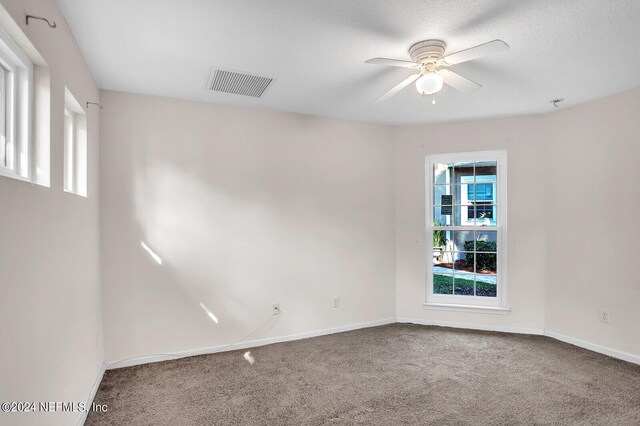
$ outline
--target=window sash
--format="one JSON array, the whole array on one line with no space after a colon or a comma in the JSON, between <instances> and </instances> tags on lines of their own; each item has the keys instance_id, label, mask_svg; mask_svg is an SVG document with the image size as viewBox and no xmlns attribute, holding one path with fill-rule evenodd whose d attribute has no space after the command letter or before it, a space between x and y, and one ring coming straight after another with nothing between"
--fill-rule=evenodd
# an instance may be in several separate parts
<instances>
[{"instance_id":1,"label":"window sash","mask_svg":"<svg viewBox=\"0 0 640 426\"><path fill-rule=\"evenodd\" d=\"M0 66L3 70L4 84L2 108L0 112L4 120L4 141L0 143L0 175L22 180L30 181L34 178L33 167L33 154L31 133L32 127L33 64L11 37L0 26Z\"/></svg>"}]
</instances>

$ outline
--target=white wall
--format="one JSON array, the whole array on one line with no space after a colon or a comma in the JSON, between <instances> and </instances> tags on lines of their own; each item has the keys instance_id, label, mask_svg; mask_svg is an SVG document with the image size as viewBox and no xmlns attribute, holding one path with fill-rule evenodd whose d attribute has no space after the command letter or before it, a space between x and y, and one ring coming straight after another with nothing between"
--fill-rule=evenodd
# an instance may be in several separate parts
<instances>
[{"instance_id":1,"label":"white wall","mask_svg":"<svg viewBox=\"0 0 640 426\"><path fill-rule=\"evenodd\" d=\"M107 91L102 93L103 109L101 132L101 217L106 359L112 361L137 356L211 347L235 342L270 318L272 303L280 303L283 315L270 327L250 337L254 339L281 336L394 317L394 152L390 127L261 110L232 107ZM145 241L164 261L159 265L141 248L140 241ZM201 307L202 302L220 321L215 325ZM340 297L340 308L332 308L333 297Z\"/></svg>"},{"instance_id":2,"label":"white wall","mask_svg":"<svg viewBox=\"0 0 640 426\"><path fill-rule=\"evenodd\" d=\"M605 194L621 199L631 217L638 215L638 189L633 176L640 132L635 121L639 90L552 114L417 126L388 127L250 109L229 107L103 91L102 164L102 235L106 360L210 347L234 342L267 319L273 302L282 304L283 315L274 326L251 338L275 337L396 316L418 320L529 332L553 331L624 352L640 354L632 325L639 318L629 302L638 291L631 269L634 237L618 241L619 235L598 223L600 215L594 204L605 206ZM431 153L503 149L508 151L508 302L512 312L501 315L425 310L424 157ZM165 261L158 266L140 247L141 239L151 246ZM610 324L596 321L599 306L610 310ZM215 325L199 306L204 303L220 320ZM625 250L602 252L599 241ZM341 309L330 308L333 296L341 297Z\"/></svg>"},{"instance_id":3,"label":"white wall","mask_svg":"<svg viewBox=\"0 0 640 426\"><path fill-rule=\"evenodd\" d=\"M640 340L637 328L640 318L637 302L640 298L640 277L634 267L640 233L633 226L640 215L640 187L637 172L640 161L640 90L635 90L551 114L429 125L398 127L395 132L396 152L396 292L397 316L429 322L455 323L524 331L547 330L626 353L640 355ZM512 313L504 315L423 310L426 291L426 257L424 190L424 157L430 153L506 149L508 153L508 297ZM598 310L608 309L612 320L607 324L598 321Z\"/></svg>"},{"instance_id":4,"label":"white wall","mask_svg":"<svg viewBox=\"0 0 640 426\"><path fill-rule=\"evenodd\" d=\"M545 181L546 147L544 132L544 115L526 117L460 122L435 125L405 126L396 128L395 136L396 150L396 292L397 316L401 318L422 319L444 322L481 324L515 329L540 330L544 327L544 308L546 275L547 219L543 213L548 200L544 183L536 185L532 182ZM426 273L425 190L425 156L432 154L489 150L506 149L508 157L508 233L507 237L508 249L508 303L513 311L507 315L425 310L422 305L426 297Z\"/></svg>"},{"instance_id":5,"label":"white wall","mask_svg":"<svg viewBox=\"0 0 640 426\"><path fill-rule=\"evenodd\" d=\"M546 309L546 328L561 334L640 356L640 308L640 275L638 267L640 263L640 231L637 225L640 215L640 90L635 90L586 104L549 116L547 120L550 135L548 152L550 209L547 214L549 240ZM598 321L599 309L609 310L610 320L608 324Z\"/></svg>"},{"instance_id":6,"label":"white wall","mask_svg":"<svg viewBox=\"0 0 640 426\"><path fill-rule=\"evenodd\" d=\"M99 91L62 16L53 0L2 0L1 22L22 31L49 66L50 82L50 108L38 108L39 112L49 109L51 114L50 122L44 121L50 129L40 129L38 135L50 135L50 188L0 177L0 385L0 401L65 401L86 402L103 362L101 296L99 277L98 165L99 113L88 109L88 150L89 154L88 199L63 192L63 127L64 85L68 86L79 101L98 100ZM75 424L80 418L80 413L0 413L0 423L4 425L19 424ZM29 26L25 26L25 12L55 20L58 27L53 31L44 22L32 21Z\"/></svg>"},{"instance_id":7,"label":"white wall","mask_svg":"<svg viewBox=\"0 0 640 426\"><path fill-rule=\"evenodd\" d=\"M0 177L0 342L0 401L85 401L103 361L208 347L235 342L269 318L272 303L280 302L283 315L251 339L288 335L394 317L525 330L548 330L640 356L636 325L640 323L638 275L634 271L636 228L623 226L640 216L640 186L635 172L640 158L640 89L553 114L433 125L393 127L104 91L103 125L99 132L98 111L89 108L89 195L87 199L63 192L63 112L65 84L82 104L101 95L54 1L2 0L2 4L50 67L50 133L39 128L39 135L51 134L50 188ZM508 152L509 316L425 310L424 158L427 154L505 148ZM79 414L29 414L29 424L68 424L77 421ZM54 19L59 27L53 31L40 21L24 26L24 11ZM142 239L163 258L162 266L155 263L139 245ZM24 416L0 414L1 424L24 424ZM610 310L610 324L597 322L598 309ZM218 317L217 325L204 313L201 303ZM340 297L341 308L332 308L332 297ZM99 195L98 161L102 167ZM106 354L103 359L102 321Z\"/></svg>"}]
</instances>

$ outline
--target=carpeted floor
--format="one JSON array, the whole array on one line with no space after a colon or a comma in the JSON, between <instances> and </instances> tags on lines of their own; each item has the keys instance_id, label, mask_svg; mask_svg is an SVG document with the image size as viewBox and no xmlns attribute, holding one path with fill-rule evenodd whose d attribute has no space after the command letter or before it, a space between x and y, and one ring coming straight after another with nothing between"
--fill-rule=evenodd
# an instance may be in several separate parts
<instances>
[{"instance_id":1,"label":"carpeted floor","mask_svg":"<svg viewBox=\"0 0 640 426\"><path fill-rule=\"evenodd\" d=\"M296 425L349 424L374 425L462 425L571 424L640 425L640 366L621 361L540 336L519 335L402 324L395 324L261 347L250 350L255 362L251 365L243 356L246 351L220 353L107 371L94 402L109 405L106 413L90 413L86 425Z\"/></svg>"}]
</instances>

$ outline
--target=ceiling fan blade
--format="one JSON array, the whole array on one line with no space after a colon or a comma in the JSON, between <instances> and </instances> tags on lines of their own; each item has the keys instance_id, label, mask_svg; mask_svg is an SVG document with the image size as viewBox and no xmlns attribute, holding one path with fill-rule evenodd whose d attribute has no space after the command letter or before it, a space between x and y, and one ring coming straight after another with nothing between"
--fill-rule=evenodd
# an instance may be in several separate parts
<instances>
[{"instance_id":1,"label":"ceiling fan blade","mask_svg":"<svg viewBox=\"0 0 640 426\"><path fill-rule=\"evenodd\" d=\"M375 103L379 103L384 101L393 96L409 85L420 77L419 73L410 76L375 100Z\"/></svg>"},{"instance_id":2,"label":"ceiling fan blade","mask_svg":"<svg viewBox=\"0 0 640 426\"><path fill-rule=\"evenodd\" d=\"M439 70L439 74L443 77L444 83L456 89L461 92L465 93L469 93L474 91L483 86L458 74L452 71L447 69Z\"/></svg>"},{"instance_id":3,"label":"ceiling fan blade","mask_svg":"<svg viewBox=\"0 0 640 426\"><path fill-rule=\"evenodd\" d=\"M364 62L368 64L384 65L400 67L411 68L418 68L419 64L412 62L400 60L391 59L387 58L381 58L373 58Z\"/></svg>"},{"instance_id":4,"label":"ceiling fan blade","mask_svg":"<svg viewBox=\"0 0 640 426\"><path fill-rule=\"evenodd\" d=\"M498 39L446 56L444 59L448 64L452 65L499 53L504 51L509 50L509 45L501 40Z\"/></svg>"}]
</instances>

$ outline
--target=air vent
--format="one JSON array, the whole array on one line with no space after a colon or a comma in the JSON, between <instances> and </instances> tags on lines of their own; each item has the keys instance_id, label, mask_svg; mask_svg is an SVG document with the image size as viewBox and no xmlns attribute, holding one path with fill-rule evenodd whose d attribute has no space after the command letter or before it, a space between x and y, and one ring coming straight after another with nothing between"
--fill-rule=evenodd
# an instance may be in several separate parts
<instances>
[{"instance_id":1,"label":"air vent","mask_svg":"<svg viewBox=\"0 0 640 426\"><path fill-rule=\"evenodd\" d=\"M263 96L266 91L270 86L274 79L266 77L226 70L214 69L211 73L208 84L209 90L259 98Z\"/></svg>"}]
</instances>

